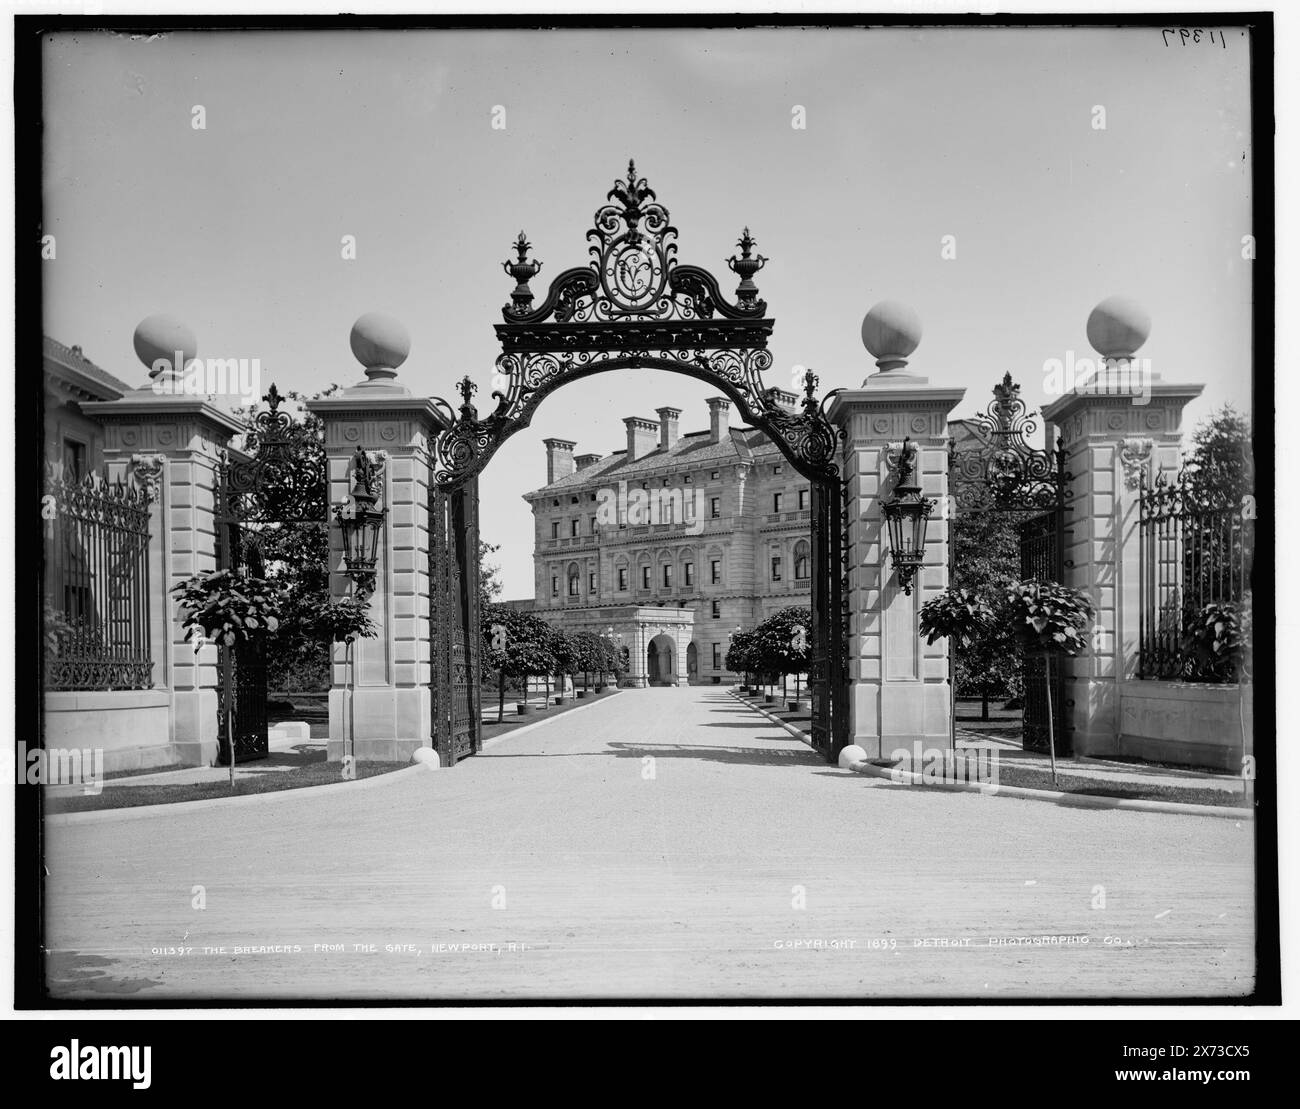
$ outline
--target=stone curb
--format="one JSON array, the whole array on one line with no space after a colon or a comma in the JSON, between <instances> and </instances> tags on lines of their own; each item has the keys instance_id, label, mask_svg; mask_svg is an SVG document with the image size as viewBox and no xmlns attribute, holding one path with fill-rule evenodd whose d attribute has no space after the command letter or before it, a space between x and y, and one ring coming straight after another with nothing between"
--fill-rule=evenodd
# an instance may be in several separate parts
<instances>
[{"instance_id":1,"label":"stone curb","mask_svg":"<svg viewBox=\"0 0 1300 1109\"><path fill-rule=\"evenodd\" d=\"M551 717L538 719L530 723L483 741L482 746L483 750L503 741L525 733L533 729L552 722L561 717ZM566 717L593 707L608 700L607 696L596 701L570 709L560 715ZM620 688L613 691L614 696L621 694L624 690Z\"/></svg>"},{"instance_id":2,"label":"stone curb","mask_svg":"<svg viewBox=\"0 0 1300 1109\"><path fill-rule=\"evenodd\" d=\"M1166 813L1246 820L1254 820L1254 809L1069 793L1012 786L999 786L995 789L975 783L941 782L926 783L914 772L882 768L865 760L841 768L909 786L958 792L971 792L992 797L1005 797L1050 802L1067 807L1072 807ZM809 737L759 706L751 705L733 691L732 696L745 707L759 713L810 745Z\"/></svg>"},{"instance_id":3,"label":"stone curb","mask_svg":"<svg viewBox=\"0 0 1300 1109\"><path fill-rule=\"evenodd\" d=\"M316 797L320 792L344 789L357 790L390 784L394 780L427 771L425 765L416 764L402 769L351 781L342 781L306 787L278 790L244 796L209 798L191 801L160 803L80 812L45 815L43 823L47 826L57 826L104 821L137 819L170 814L183 810L187 812L218 807L240 806L277 801L289 796L307 794Z\"/></svg>"}]
</instances>

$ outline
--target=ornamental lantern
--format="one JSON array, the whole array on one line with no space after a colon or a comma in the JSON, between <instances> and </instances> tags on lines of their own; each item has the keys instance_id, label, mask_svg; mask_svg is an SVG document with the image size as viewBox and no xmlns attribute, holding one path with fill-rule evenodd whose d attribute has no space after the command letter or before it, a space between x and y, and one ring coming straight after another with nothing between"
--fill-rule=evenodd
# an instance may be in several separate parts
<instances>
[{"instance_id":1,"label":"ornamental lantern","mask_svg":"<svg viewBox=\"0 0 1300 1109\"><path fill-rule=\"evenodd\" d=\"M361 592L370 593L375 589L377 553L387 509L376 508L379 468L362 448L358 447L352 460L353 482L349 502L335 508L335 515L343 534L345 570Z\"/></svg>"},{"instance_id":2,"label":"ornamental lantern","mask_svg":"<svg viewBox=\"0 0 1300 1109\"><path fill-rule=\"evenodd\" d=\"M913 579L923 564L924 560L928 519L935 502L923 496L921 487L916 481L916 447L906 438L900 451L895 469L897 475L892 498L881 503L881 507L887 526L892 561L899 583L906 595L911 595Z\"/></svg>"}]
</instances>

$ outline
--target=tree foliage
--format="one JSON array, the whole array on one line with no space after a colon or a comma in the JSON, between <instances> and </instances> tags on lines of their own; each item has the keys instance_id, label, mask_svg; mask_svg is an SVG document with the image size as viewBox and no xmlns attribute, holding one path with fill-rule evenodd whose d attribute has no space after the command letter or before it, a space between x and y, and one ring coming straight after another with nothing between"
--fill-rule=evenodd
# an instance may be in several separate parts
<instances>
[{"instance_id":1,"label":"tree foliage","mask_svg":"<svg viewBox=\"0 0 1300 1109\"><path fill-rule=\"evenodd\" d=\"M1023 690L1022 665L1004 608L1006 586L1018 576L1020 565L1019 539L1015 525L1017 514L1001 512L961 513L952 524L953 559L952 588L974 598L989 614L964 642L954 643L956 691L959 696L979 695L983 703L983 716L987 718L988 700L994 696L1019 697Z\"/></svg>"},{"instance_id":2,"label":"tree foliage","mask_svg":"<svg viewBox=\"0 0 1300 1109\"><path fill-rule=\"evenodd\" d=\"M1087 633L1094 614L1092 603L1082 592L1053 582L1029 580L1013 582L1007 589L1007 604L1014 636L1024 649L1033 652L1072 656L1079 654L1088 646Z\"/></svg>"}]
</instances>

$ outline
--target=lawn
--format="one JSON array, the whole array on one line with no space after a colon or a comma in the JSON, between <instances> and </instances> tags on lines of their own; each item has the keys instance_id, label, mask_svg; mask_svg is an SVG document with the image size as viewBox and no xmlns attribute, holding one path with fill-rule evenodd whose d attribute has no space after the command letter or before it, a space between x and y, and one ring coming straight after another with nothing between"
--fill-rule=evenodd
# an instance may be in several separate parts
<instances>
[{"instance_id":1,"label":"lawn","mask_svg":"<svg viewBox=\"0 0 1300 1109\"><path fill-rule=\"evenodd\" d=\"M237 778L233 790L225 776L213 781L193 784L143 784L136 786L115 786L104 788L99 794L47 797L44 806L46 815L244 796L337 783L344 781L340 763L325 763L323 750L318 758L287 770L269 770ZM410 763L358 762L354 767L356 779L366 778L406 768Z\"/></svg>"}]
</instances>

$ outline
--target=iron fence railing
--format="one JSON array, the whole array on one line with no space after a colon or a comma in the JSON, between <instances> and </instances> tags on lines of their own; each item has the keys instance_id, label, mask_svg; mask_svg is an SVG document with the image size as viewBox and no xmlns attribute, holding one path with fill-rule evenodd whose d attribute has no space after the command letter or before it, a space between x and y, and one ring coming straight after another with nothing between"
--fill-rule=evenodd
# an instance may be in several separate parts
<instances>
[{"instance_id":1,"label":"iron fence railing","mask_svg":"<svg viewBox=\"0 0 1300 1109\"><path fill-rule=\"evenodd\" d=\"M1194 649L1188 633L1203 624L1211 606L1228 606L1243 630L1248 627L1251 564L1254 540L1254 516L1248 462L1229 467L1186 467L1170 479L1161 474L1154 483L1143 482L1140 492L1140 641L1138 678L1224 684L1239 680L1246 650L1224 650L1220 656Z\"/></svg>"},{"instance_id":2,"label":"iron fence railing","mask_svg":"<svg viewBox=\"0 0 1300 1109\"><path fill-rule=\"evenodd\" d=\"M65 479L59 471L47 473L42 508L44 527L44 621L45 689L59 691L145 689L153 686L149 617L149 509L147 493L91 473L79 481Z\"/></svg>"}]
</instances>

